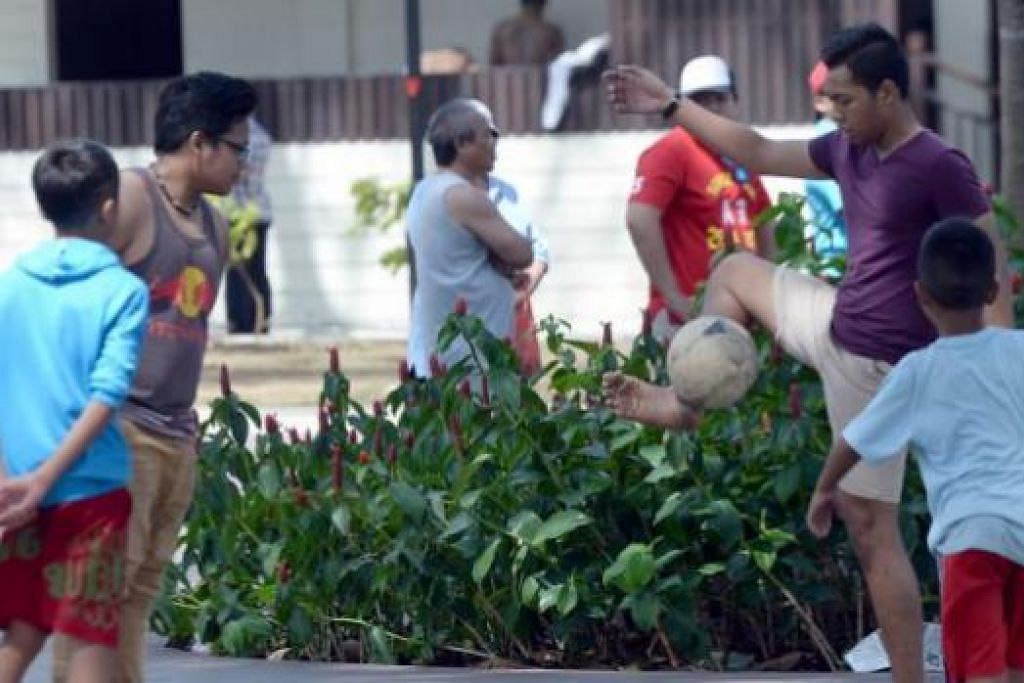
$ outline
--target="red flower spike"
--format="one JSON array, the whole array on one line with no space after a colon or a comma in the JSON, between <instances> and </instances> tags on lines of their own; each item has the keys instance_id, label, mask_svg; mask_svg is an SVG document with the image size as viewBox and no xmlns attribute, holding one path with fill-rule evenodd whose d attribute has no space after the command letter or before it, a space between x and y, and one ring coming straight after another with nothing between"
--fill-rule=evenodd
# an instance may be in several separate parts
<instances>
[{"instance_id":1,"label":"red flower spike","mask_svg":"<svg viewBox=\"0 0 1024 683\"><path fill-rule=\"evenodd\" d=\"M358 433L355 429L351 429L349 433L349 443L353 445L357 444L359 441L359 437Z\"/></svg>"},{"instance_id":2,"label":"red flower spike","mask_svg":"<svg viewBox=\"0 0 1024 683\"><path fill-rule=\"evenodd\" d=\"M400 383L407 383L411 378L411 372L409 364L406 359L401 359L398 365L398 375Z\"/></svg>"},{"instance_id":3,"label":"red flower spike","mask_svg":"<svg viewBox=\"0 0 1024 683\"><path fill-rule=\"evenodd\" d=\"M387 462L392 469L396 465L398 457L398 449L397 444L391 443L388 448L387 453Z\"/></svg>"},{"instance_id":4,"label":"red flower spike","mask_svg":"<svg viewBox=\"0 0 1024 683\"><path fill-rule=\"evenodd\" d=\"M288 427L288 438L291 445L298 445L301 441L301 439L298 430L294 427Z\"/></svg>"},{"instance_id":5,"label":"red flower spike","mask_svg":"<svg viewBox=\"0 0 1024 683\"><path fill-rule=\"evenodd\" d=\"M343 467L343 456L340 444L335 442L330 445L332 473L332 487L334 492L337 493L342 489L344 472Z\"/></svg>"},{"instance_id":6,"label":"red flower spike","mask_svg":"<svg viewBox=\"0 0 1024 683\"><path fill-rule=\"evenodd\" d=\"M340 374L340 362L338 349L335 345L328 349L329 355L329 369L332 374Z\"/></svg>"},{"instance_id":7,"label":"red flower spike","mask_svg":"<svg viewBox=\"0 0 1024 683\"><path fill-rule=\"evenodd\" d=\"M467 314L468 310L468 303L464 297L457 297L454 303L453 311L456 315L463 316Z\"/></svg>"},{"instance_id":8,"label":"red flower spike","mask_svg":"<svg viewBox=\"0 0 1024 683\"><path fill-rule=\"evenodd\" d=\"M232 393L229 370L227 364L222 364L220 368L220 385L221 393L224 398L228 398Z\"/></svg>"},{"instance_id":9,"label":"red flower spike","mask_svg":"<svg viewBox=\"0 0 1024 683\"><path fill-rule=\"evenodd\" d=\"M406 447L410 452L414 448L415 442L415 434L411 431L406 431L403 436L403 440Z\"/></svg>"},{"instance_id":10,"label":"red flower spike","mask_svg":"<svg viewBox=\"0 0 1024 683\"><path fill-rule=\"evenodd\" d=\"M796 382L792 382L789 387L789 405L791 418L795 420L801 418L803 414L803 404L801 386Z\"/></svg>"},{"instance_id":11,"label":"red flower spike","mask_svg":"<svg viewBox=\"0 0 1024 683\"><path fill-rule=\"evenodd\" d=\"M1022 275L1018 272L1014 272L1011 276L1011 290L1013 295L1016 296L1020 294L1022 290Z\"/></svg>"},{"instance_id":12,"label":"red flower spike","mask_svg":"<svg viewBox=\"0 0 1024 683\"><path fill-rule=\"evenodd\" d=\"M384 406L383 402L379 400L375 400L373 403L373 411L374 415L378 418L382 417L384 412Z\"/></svg>"},{"instance_id":13,"label":"red flower spike","mask_svg":"<svg viewBox=\"0 0 1024 683\"><path fill-rule=\"evenodd\" d=\"M612 322L606 322L602 323L603 327L602 344L603 347L609 347L613 345L612 326Z\"/></svg>"},{"instance_id":14,"label":"red flower spike","mask_svg":"<svg viewBox=\"0 0 1024 683\"><path fill-rule=\"evenodd\" d=\"M381 446L382 438L382 434L379 428L374 431L373 437L372 452L375 455L380 456L382 453Z\"/></svg>"},{"instance_id":15,"label":"red flower spike","mask_svg":"<svg viewBox=\"0 0 1024 683\"><path fill-rule=\"evenodd\" d=\"M432 377L439 377L444 375L444 368L436 354L431 354L429 361L430 371Z\"/></svg>"},{"instance_id":16,"label":"red flower spike","mask_svg":"<svg viewBox=\"0 0 1024 683\"><path fill-rule=\"evenodd\" d=\"M291 571L288 564L282 562L277 566L276 577L279 583L286 584L290 581Z\"/></svg>"},{"instance_id":17,"label":"red flower spike","mask_svg":"<svg viewBox=\"0 0 1024 683\"><path fill-rule=\"evenodd\" d=\"M268 435L275 436L280 434L280 426L275 414L268 413L264 417L265 430Z\"/></svg>"},{"instance_id":18,"label":"red flower spike","mask_svg":"<svg viewBox=\"0 0 1024 683\"><path fill-rule=\"evenodd\" d=\"M307 444L311 444L313 439L312 440L312 436L311 429L307 427L307 428L304 435L304 442Z\"/></svg>"},{"instance_id":19,"label":"red flower spike","mask_svg":"<svg viewBox=\"0 0 1024 683\"><path fill-rule=\"evenodd\" d=\"M470 383L468 379L464 379L461 383L459 387L459 391L462 396L467 399L471 398L472 393Z\"/></svg>"}]
</instances>

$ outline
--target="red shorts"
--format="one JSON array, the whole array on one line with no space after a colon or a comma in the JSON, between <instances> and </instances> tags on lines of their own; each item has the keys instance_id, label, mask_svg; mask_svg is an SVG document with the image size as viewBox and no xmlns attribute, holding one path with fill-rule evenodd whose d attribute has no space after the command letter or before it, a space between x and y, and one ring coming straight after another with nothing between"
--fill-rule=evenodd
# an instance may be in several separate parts
<instances>
[{"instance_id":1,"label":"red shorts","mask_svg":"<svg viewBox=\"0 0 1024 683\"><path fill-rule=\"evenodd\" d=\"M957 682L973 677L996 676L1009 669L1024 669L1024 567L996 554L978 550L968 550L943 557L942 602L942 634L945 663L948 679Z\"/></svg>"},{"instance_id":2,"label":"red shorts","mask_svg":"<svg viewBox=\"0 0 1024 683\"><path fill-rule=\"evenodd\" d=\"M14 621L20 621L49 633L58 632L92 644L117 647L119 631L119 617L123 593L128 521L131 505L127 489L119 489L106 494L45 509L27 525L4 532L0 545L0 628L5 629Z\"/></svg>"}]
</instances>

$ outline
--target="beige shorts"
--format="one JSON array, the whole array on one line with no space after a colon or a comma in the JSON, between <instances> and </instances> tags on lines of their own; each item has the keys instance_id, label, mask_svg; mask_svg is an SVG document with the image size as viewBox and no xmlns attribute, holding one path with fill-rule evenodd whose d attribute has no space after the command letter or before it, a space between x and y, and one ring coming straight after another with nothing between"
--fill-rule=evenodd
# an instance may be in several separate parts
<instances>
[{"instance_id":1,"label":"beige shorts","mask_svg":"<svg viewBox=\"0 0 1024 683\"><path fill-rule=\"evenodd\" d=\"M836 291L831 285L788 268L778 267L773 282L773 295L777 329L776 338L785 351L817 370L821 378L833 440L838 439L846 425L867 405L891 367L888 363L853 354L836 345L831 336L830 329ZM879 464L858 463L840 483L840 489L849 494L867 499L899 503L906 461L906 451Z\"/></svg>"}]
</instances>

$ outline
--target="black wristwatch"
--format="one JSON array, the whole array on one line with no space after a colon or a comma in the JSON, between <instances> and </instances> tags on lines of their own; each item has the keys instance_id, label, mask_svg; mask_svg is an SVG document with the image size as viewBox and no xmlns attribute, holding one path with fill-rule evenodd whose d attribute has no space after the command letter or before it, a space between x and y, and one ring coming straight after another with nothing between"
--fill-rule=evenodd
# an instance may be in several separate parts
<instances>
[{"instance_id":1,"label":"black wristwatch","mask_svg":"<svg viewBox=\"0 0 1024 683\"><path fill-rule=\"evenodd\" d=\"M672 98L660 111L662 118L666 120L672 117L680 105L680 95L676 93Z\"/></svg>"}]
</instances>

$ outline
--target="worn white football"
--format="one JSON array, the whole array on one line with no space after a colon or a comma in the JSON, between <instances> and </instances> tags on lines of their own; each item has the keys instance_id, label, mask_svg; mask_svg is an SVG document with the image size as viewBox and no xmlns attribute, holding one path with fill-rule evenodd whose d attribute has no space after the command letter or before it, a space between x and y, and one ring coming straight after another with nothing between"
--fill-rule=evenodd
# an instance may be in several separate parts
<instances>
[{"instance_id":1,"label":"worn white football","mask_svg":"<svg viewBox=\"0 0 1024 683\"><path fill-rule=\"evenodd\" d=\"M744 396L754 382L758 371L757 352L751 336L745 328L729 318L709 315L699 317L687 323L676 332L670 344L667 356L667 366L672 387L681 401L696 408L723 408L733 405Z\"/></svg>"}]
</instances>

